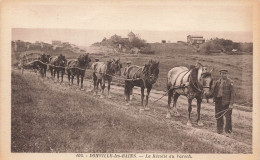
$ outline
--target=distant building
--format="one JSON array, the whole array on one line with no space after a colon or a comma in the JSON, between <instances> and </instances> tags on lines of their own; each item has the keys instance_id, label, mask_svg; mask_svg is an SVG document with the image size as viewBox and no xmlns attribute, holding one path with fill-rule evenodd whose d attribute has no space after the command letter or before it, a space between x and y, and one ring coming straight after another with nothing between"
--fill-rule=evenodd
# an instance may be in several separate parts
<instances>
[{"instance_id":1,"label":"distant building","mask_svg":"<svg viewBox=\"0 0 260 160\"><path fill-rule=\"evenodd\" d=\"M162 43L166 43L166 40L162 40Z\"/></svg>"},{"instance_id":2,"label":"distant building","mask_svg":"<svg viewBox=\"0 0 260 160\"><path fill-rule=\"evenodd\" d=\"M135 35L132 31L128 34L128 38L131 43L135 37Z\"/></svg>"},{"instance_id":3,"label":"distant building","mask_svg":"<svg viewBox=\"0 0 260 160\"><path fill-rule=\"evenodd\" d=\"M192 45L196 44L200 44L205 43L205 38L204 40L203 36L199 35L188 35L187 38L187 43Z\"/></svg>"},{"instance_id":4,"label":"distant building","mask_svg":"<svg viewBox=\"0 0 260 160\"><path fill-rule=\"evenodd\" d=\"M53 40L52 43L52 45L61 45L62 42L61 41Z\"/></svg>"}]
</instances>

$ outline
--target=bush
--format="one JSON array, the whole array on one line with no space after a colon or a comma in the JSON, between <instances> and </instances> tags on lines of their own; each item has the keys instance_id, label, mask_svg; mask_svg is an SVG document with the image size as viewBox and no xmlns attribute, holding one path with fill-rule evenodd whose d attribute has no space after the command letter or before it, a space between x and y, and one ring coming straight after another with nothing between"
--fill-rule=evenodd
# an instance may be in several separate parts
<instances>
[{"instance_id":1,"label":"bush","mask_svg":"<svg viewBox=\"0 0 260 160\"><path fill-rule=\"evenodd\" d=\"M132 41L131 43L133 47L139 48L139 49L143 47L146 47L146 43L145 40L141 39L137 37L135 37Z\"/></svg>"},{"instance_id":2,"label":"bush","mask_svg":"<svg viewBox=\"0 0 260 160\"><path fill-rule=\"evenodd\" d=\"M205 43L200 46L200 51L205 54L216 53L224 52L225 53L231 53L233 49L237 49L238 51L245 52L252 52L253 50L253 44L251 43L240 43L234 42L231 40L221 39L215 38L217 39L213 39Z\"/></svg>"}]
</instances>

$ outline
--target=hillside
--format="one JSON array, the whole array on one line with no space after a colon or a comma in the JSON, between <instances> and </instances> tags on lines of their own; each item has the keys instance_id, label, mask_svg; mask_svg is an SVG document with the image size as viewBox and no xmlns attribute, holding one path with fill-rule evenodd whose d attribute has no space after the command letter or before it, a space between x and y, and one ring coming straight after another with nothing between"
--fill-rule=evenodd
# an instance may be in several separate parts
<instances>
[{"instance_id":1,"label":"hillside","mask_svg":"<svg viewBox=\"0 0 260 160\"><path fill-rule=\"evenodd\" d=\"M65 56L67 58L74 58L78 56L80 54L85 53L87 52L83 49L81 49L77 46L73 44L61 43L63 44L58 45L54 45L42 42L40 43L32 43L19 40L17 41L12 41L11 47L12 59L12 65L16 65L18 63L19 57L21 54L25 54L36 53L43 54L41 53L49 54L52 56L60 55L61 54Z\"/></svg>"}]
</instances>

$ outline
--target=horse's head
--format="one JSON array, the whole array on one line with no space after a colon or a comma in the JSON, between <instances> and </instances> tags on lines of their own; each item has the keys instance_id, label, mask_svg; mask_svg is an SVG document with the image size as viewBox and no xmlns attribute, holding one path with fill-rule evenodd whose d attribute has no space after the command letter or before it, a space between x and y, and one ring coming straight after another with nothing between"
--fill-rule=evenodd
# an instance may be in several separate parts
<instances>
[{"instance_id":1,"label":"horse's head","mask_svg":"<svg viewBox=\"0 0 260 160\"><path fill-rule=\"evenodd\" d=\"M158 78L159 70L159 61L155 60L150 60L148 64L145 64L145 65L142 72L143 72L143 73L150 84L152 84L156 82Z\"/></svg>"},{"instance_id":2,"label":"horse's head","mask_svg":"<svg viewBox=\"0 0 260 160\"><path fill-rule=\"evenodd\" d=\"M67 59L65 57L65 55L64 57L61 53L58 57L58 65L62 66L66 66L67 62Z\"/></svg>"},{"instance_id":3,"label":"horse's head","mask_svg":"<svg viewBox=\"0 0 260 160\"><path fill-rule=\"evenodd\" d=\"M89 53L85 54L83 54L78 57L78 60L81 66L82 65L88 66L91 61L91 59L89 57Z\"/></svg>"},{"instance_id":4,"label":"horse's head","mask_svg":"<svg viewBox=\"0 0 260 160\"><path fill-rule=\"evenodd\" d=\"M51 55L47 54L46 57L46 62L49 63L50 61L50 59Z\"/></svg>"},{"instance_id":5,"label":"horse's head","mask_svg":"<svg viewBox=\"0 0 260 160\"><path fill-rule=\"evenodd\" d=\"M204 93L202 94L206 97L204 98L208 98L210 94L212 88L213 82L213 80L211 76L211 71L213 70L209 71L208 72L208 67L206 66L204 66L200 64L197 68L198 68L198 80L199 86L198 84L198 89L199 91L201 87L203 89L200 91Z\"/></svg>"},{"instance_id":6,"label":"horse's head","mask_svg":"<svg viewBox=\"0 0 260 160\"><path fill-rule=\"evenodd\" d=\"M111 74L116 74L116 73L120 76L121 76L121 72L122 64L120 62L120 58L116 59L113 58L112 60L110 59L107 64L108 68L108 72Z\"/></svg>"},{"instance_id":7,"label":"horse's head","mask_svg":"<svg viewBox=\"0 0 260 160\"><path fill-rule=\"evenodd\" d=\"M204 94L205 98L210 98L208 97L212 94L211 93L213 82L213 78L212 80L211 74L210 72L206 72L202 74L202 81Z\"/></svg>"}]
</instances>

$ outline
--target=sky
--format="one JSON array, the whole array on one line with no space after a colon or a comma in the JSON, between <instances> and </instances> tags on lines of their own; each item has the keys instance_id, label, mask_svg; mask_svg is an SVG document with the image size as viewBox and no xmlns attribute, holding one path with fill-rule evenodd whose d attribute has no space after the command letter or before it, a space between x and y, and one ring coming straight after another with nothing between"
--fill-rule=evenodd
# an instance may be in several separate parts
<instances>
[{"instance_id":1,"label":"sky","mask_svg":"<svg viewBox=\"0 0 260 160\"><path fill-rule=\"evenodd\" d=\"M147 42L159 42L164 39L168 41L176 42L178 40L186 40L187 34L203 34L205 38L220 36L236 41L252 41L252 8L251 4L238 1L235 2L231 1L214 1L206 3L199 3L199 1L164 1L164 3L154 0L152 1L122 1L88 1L82 4L76 3L71 4L65 3L59 3L59 5L52 3L33 3L23 4L19 3L12 6L11 14L13 30L12 31L12 40L22 39L34 42L37 40L49 42L52 40L57 40L68 41L80 45L89 45L97 41L101 41L103 37L109 37L115 34L125 37L131 31L140 35L140 37L147 40Z\"/></svg>"}]
</instances>

